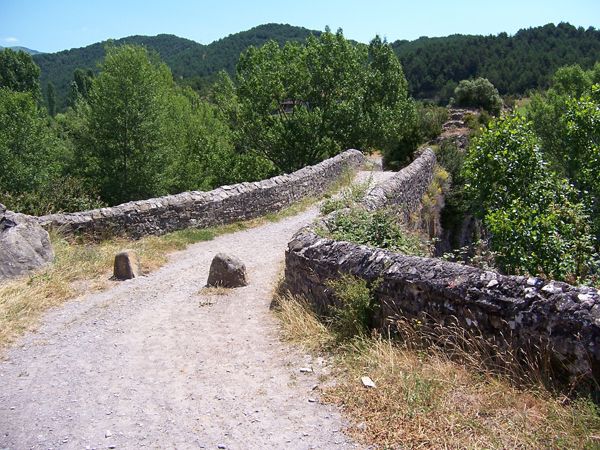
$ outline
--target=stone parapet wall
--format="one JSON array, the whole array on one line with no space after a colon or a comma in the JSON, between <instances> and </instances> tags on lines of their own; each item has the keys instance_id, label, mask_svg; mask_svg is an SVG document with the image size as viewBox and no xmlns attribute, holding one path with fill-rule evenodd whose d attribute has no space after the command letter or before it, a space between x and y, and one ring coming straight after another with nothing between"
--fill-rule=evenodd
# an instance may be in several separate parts
<instances>
[{"instance_id":1,"label":"stone parapet wall","mask_svg":"<svg viewBox=\"0 0 600 450\"><path fill-rule=\"evenodd\" d=\"M572 377L600 379L600 298L598 290L588 287L576 287L560 282L547 282L537 278L508 276L438 259L409 256L341 241L336 241L318 236L314 230L327 226L328 216L318 223L300 230L289 244L286 254L285 285L292 294L305 297L322 313L336 301L326 282L343 274L351 274L372 283L374 296L379 307L374 325L386 326L388 318L401 317L431 320L444 324L455 323L497 343L522 347L541 344L549 346L559 367ZM435 156L426 151L415 162L366 196L364 206L370 210L395 205L411 210L417 207L424 190L416 187L426 183L428 171L434 172Z\"/></svg>"},{"instance_id":2,"label":"stone parapet wall","mask_svg":"<svg viewBox=\"0 0 600 450\"><path fill-rule=\"evenodd\" d=\"M427 148L410 164L384 183L377 185L367 193L362 201L363 206L369 210L376 210L390 206L399 208L406 215L418 209L423 195L426 191L433 178L434 167L436 162L436 158L435 154L431 149Z\"/></svg>"},{"instance_id":3,"label":"stone parapet wall","mask_svg":"<svg viewBox=\"0 0 600 450\"><path fill-rule=\"evenodd\" d=\"M561 282L545 282L539 279L503 275L437 259L408 256L346 242L320 238L309 228L299 232L289 244L286 254L285 284L291 293L307 298L323 313L334 301L331 290L326 285L327 280L338 278L342 274L350 274L374 283L374 296L380 308L375 321L377 326L385 326L387 317L404 317L425 320L432 318L441 323L456 321L466 329L472 329L485 337L506 339L509 343L518 347L540 344L548 344L561 367L574 377L593 375L596 380L600 380L600 298L597 290L587 287L577 288Z\"/></svg>"},{"instance_id":4,"label":"stone parapet wall","mask_svg":"<svg viewBox=\"0 0 600 450\"><path fill-rule=\"evenodd\" d=\"M47 215L38 218L39 223L46 229L57 228L67 235L83 235L96 239L114 235L138 238L147 235L158 235L173 231L190 227L208 227L250 219L281 210L304 198L321 195L335 183L346 170L355 170L365 162L364 156L360 151L351 149L313 166L306 167L291 174L287 174L256 182L246 182L229 186L224 186L208 192L193 191L151 199L125 203L117 206L73 213Z\"/></svg>"}]
</instances>

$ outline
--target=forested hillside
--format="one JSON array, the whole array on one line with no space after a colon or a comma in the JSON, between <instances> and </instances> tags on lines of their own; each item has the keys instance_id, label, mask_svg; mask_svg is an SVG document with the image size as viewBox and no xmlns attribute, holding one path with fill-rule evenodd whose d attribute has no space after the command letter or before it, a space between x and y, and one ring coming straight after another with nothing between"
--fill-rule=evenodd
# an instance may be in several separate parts
<instances>
[{"instance_id":1,"label":"forested hillside","mask_svg":"<svg viewBox=\"0 0 600 450\"><path fill-rule=\"evenodd\" d=\"M242 51L250 46L260 46L272 38L281 44L288 41L303 41L308 35L321 33L300 27L277 24L265 24L240 33L233 34L207 45L202 44L172 35L164 34L153 36L132 36L113 41L115 45L131 44L143 45L150 50L157 52L162 60L171 68L174 78L199 90L208 85L217 72L224 69L232 73ZM104 58L106 42L100 42L86 47L67 50L56 53L39 54L34 56L35 62L40 66L41 72L40 82L45 96L48 83L52 83L56 90L58 110L63 110L67 105L67 100L74 72L78 68L86 70L90 69L97 73L99 62Z\"/></svg>"},{"instance_id":2,"label":"forested hillside","mask_svg":"<svg viewBox=\"0 0 600 450\"><path fill-rule=\"evenodd\" d=\"M591 27L586 30L566 23L562 23L556 26L550 23L544 26L520 30L513 37L503 33L496 36L453 35L441 38L431 38L423 37L413 41L397 41L391 44L402 63L409 85L411 93L415 98L426 98L438 100L445 104L460 80L478 77L487 78L496 86L501 94L523 95L530 89L547 88L550 80L557 68L566 65L577 64L589 70L600 57L600 31Z\"/></svg>"},{"instance_id":3,"label":"forested hillside","mask_svg":"<svg viewBox=\"0 0 600 450\"><path fill-rule=\"evenodd\" d=\"M564 23L520 30L513 37L503 33L496 36L455 35L438 38L423 37L413 41L396 41L391 44L401 62L408 81L411 94L417 99L431 99L445 105L460 80L478 77L488 78L498 89L502 95L524 95L529 89L547 88L551 76L559 66L577 64L589 69L600 57L600 31L591 27L586 30ZM201 92L209 85L218 71L225 70L232 75L241 52L250 46L259 46L271 39L281 44L288 41L302 41L311 34L319 36L320 32L290 25L266 24L224 38L206 45L172 35L144 36L132 36L114 41L115 45L128 44L143 45L159 54L160 58L170 67L176 80ZM49 81L55 86L58 110L65 109L74 71L78 68L97 72L97 64L104 57L106 41L85 47L55 53L34 55L34 59L41 69L41 85L45 95Z\"/></svg>"}]
</instances>

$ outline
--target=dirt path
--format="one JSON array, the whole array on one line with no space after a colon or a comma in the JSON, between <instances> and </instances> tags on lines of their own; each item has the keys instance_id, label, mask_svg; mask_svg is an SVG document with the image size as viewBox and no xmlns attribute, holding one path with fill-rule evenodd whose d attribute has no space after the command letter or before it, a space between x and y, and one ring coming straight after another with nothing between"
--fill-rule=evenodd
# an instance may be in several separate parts
<instances>
[{"instance_id":1,"label":"dirt path","mask_svg":"<svg viewBox=\"0 0 600 450\"><path fill-rule=\"evenodd\" d=\"M279 341L277 323L269 310L272 290L282 267L285 247L294 232L317 217L318 209L312 208L296 216L194 245L174 255L166 266L149 276L124 282L105 292L82 297L48 313L38 331L25 336L0 365L0 448L207 448L248 449L253 448L344 449L357 447L343 434L344 424L336 408L318 403L318 394L313 388L327 368L322 360L313 360ZM212 256L219 252L226 252L239 257L246 263L251 285L219 296L202 294ZM312 365L314 373L303 373L300 368ZM375 180L390 175L374 172Z\"/></svg>"}]
</instances>

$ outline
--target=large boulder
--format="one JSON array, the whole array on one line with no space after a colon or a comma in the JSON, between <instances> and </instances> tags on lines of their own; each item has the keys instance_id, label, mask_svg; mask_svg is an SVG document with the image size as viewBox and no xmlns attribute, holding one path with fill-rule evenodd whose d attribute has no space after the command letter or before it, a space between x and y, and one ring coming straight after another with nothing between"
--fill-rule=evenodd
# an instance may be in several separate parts
<instances>
[{"instance_id":1,"label":"large boulder","mask_svg":"<svg viewBox=\"0 0 600 450\"><path fill-rule=\"evenodd\" d=\"M37 220L33 217L8 211L4 205L0 204L0 281L22 275L47 264L53 259L54 255L48 233L38 224Z\"/></svg>"},{"instance_id":2,"label":"large boulder","mask_svg":"<svg viewBox=\"0 0 600 450\"><path fill-rule=\"evenodd\" d=\"M238 258L221 253L219 253L214 257L210 267L207 286L217 286L229 288L241 287L247 285L246 270L244 263L240 260Z\"/></svg>"}]
</instances>

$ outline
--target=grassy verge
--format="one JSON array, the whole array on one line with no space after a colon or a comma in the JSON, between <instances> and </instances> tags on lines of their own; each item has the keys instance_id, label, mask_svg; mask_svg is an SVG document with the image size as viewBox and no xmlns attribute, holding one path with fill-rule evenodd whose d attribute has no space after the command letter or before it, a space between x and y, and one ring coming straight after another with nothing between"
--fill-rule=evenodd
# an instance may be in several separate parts
<instances>
[{"instance_id":1,"label":"grassy verge","mask_svg":"<svg viewBox=\"0 0 600 450\"><path fill-rule=\"evenodd\" d=\"M315 204L320 199L314 198L306 198L285 209L252 220L203 229L187 229L174 232L161 236L150 236L137 240L115 238L99 242L71 242L57 233L51 233L51 239L55 254L54 263L31 275L0 284L0 349L7 346L25 331L35 328L43 312L79 295L104 289L114 283L109 280L111 275L114 255L126 248L135 250L139 255L144 274L151 272L164 264L169 253L183 249L196 242L211 240L218 236L262 225L268 222L275 222L297 214ZM329 196L352 182L354 174L349 171L341 176L339 181L324 196Z\"/></svg>"},{"instance_id":2,"label":"grassy verge","mask_svg":"<svg viewBox=\"0 0 600 450\"><path fill-rule=\"evenodd\" d=\"M474 353L465 347L463 357L454 350L452 357L437 345L423 346L423 339L418 326L404 327L401 340L391 340L364 330L350 338L342 331L362 320L358 315L354 321L343 315L333 314L325 323L317 317L306 302L283 295L278 301L277 314L282 322L284 338L310 351L328 355L334 360L336 383L322 391L321 396L324 401L339 405L351 421L349 433L360 442L382 448L600 448L600 417L596 405L588 398L570 399L547 390L539 383L517 384L515 380L487 370L484 361L474 361ZM358 299L360 292L369 295L362 285L354 286L346 279L344 291L351 293L341 303L350 310L358 304L370 302L368 298ZM376 384L376 388L365 388L361 382L361 376L369 376Z\"/></svg>"}]
</instances>

